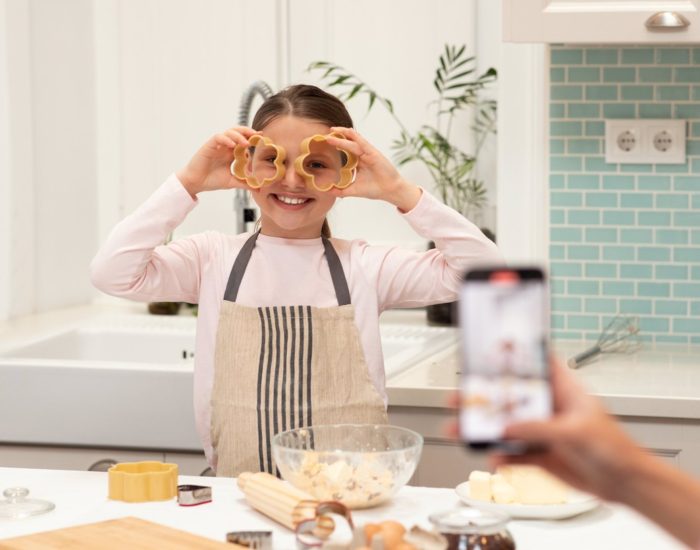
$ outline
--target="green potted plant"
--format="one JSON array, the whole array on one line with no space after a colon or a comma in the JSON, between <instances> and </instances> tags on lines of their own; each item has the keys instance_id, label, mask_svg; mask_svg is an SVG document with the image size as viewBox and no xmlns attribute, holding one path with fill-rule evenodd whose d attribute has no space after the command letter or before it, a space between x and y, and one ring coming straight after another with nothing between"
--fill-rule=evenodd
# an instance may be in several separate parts
<instances>
[{"instance_id":1,"label":"green potted plant","mask_svg":"<svg viewBox=\"0 0 700 550\"><path fill-rule=\"evenodd\" d=\"M492 67L478 75L475 57L467 55L466 46L445 45L433 77L433 85L437 93L437 98L429 104L434 115L433 124L425 124L413 133L406 127L395 112L393 102L380 94L354 74L342 67L327 61L314 61L309 66L308 71L323 71L321 78L329 89L339 90L338 97L345 101L364 96L368 102L368 113L377 105L382 105L389 113L399 128L399 137L393 142L394 158L399 166L412 162L420 162L427 168L434 182L436 192L442 201L470 219L478 221L483 208L487 202L487 195L484 183L475 173L479 153L487 137L496 132L496 101L481 98L481 92L496 80L498 72ZM474 115L472 128L477 138L472 152L464 151L452 141L457 114L470 111ZM428 308L428 321L447 325L453 322L452 304L439 304ZM494 234L487 229L481 228L493 240Z\"/></svg>"}]
</instances>

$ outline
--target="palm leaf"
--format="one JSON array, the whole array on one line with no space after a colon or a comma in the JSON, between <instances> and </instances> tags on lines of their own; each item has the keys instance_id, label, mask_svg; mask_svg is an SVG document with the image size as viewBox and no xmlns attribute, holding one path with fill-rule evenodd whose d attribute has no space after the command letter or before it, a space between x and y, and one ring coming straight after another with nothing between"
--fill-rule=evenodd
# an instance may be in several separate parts
<instances>
[{"instance_id":1,"label":"palm leaf","mask_svg":"<svg viewBox=\"0 0 700 550\"><path fill-rule=\"evenodd\" d=\"M424 125L414 132L408 130L396 115L393 103L351 72L340 66L327 61L316 61L309 64L307 71L321 71L321 78L328 88L336 91L339 98L348 101L361 95L367 96L367 113L379 103L390 113L400 128L400 136L392 142L393 158L399 166L418 161L428 169L435 182L437 191L445 202L463 213L473 209L479 210L486 204L487 192L483 182L473 177L477 160L475 155L468 154L452 144L449 137L453 119L458 111L467 110L474 113L472 129L478 137L476 149L477 153L485 136L495 132L497 110L495 100L480 100L480 93L497 79L497 72L493 67L479 73L475 57L467 54L466 45L457 46L446 44L439 56L432 83L439 97L432 104L436 104L437 122L434 126Z\"/></svg>"}]
</instances>

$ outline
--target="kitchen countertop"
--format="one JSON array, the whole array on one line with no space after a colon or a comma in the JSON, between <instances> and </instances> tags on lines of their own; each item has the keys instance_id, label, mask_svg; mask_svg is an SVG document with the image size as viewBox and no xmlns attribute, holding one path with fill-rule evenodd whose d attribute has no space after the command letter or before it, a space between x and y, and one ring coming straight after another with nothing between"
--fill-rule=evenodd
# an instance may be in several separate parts
<instances>
[{"instance_id":1,"label":"kitchen countertop","mask_svg":"<svg viewBox=\"0 0 700 550\"><path fill-rule=\"evenodd\" d=\"M633 354L604 354L574 371L577 377L591 393L601 398L610 412L623 416L643 416L667 418L682 418L700 420L700 345L645 344ZM449 395L457 385L459 367L459 348L454 346L431 358L418 364L388 380L387 386L390 404L394 406L405 406L444 407ZM554 342L553 351L564 360L589 347L591 342Z\"/></svg>"},{"instance_id":2,"label":"kitchen countertop","mask_svg":"<svg viewBox=\"0 0 700 550\"><path fill-rule=\"evenodd\" d=\"M133 516L223 542L226 532L238 530L273 530L273 548L282 550L295 548L294 538L289 531L249 508L237 487L234 479L180 476L179 483L208 485L213 487L213 503L189 508L179 507L175 501L130 504L107 500L107 473L0 468L0 490L17 486L29 488L31 497L49 500L56 504L56 509L47 514L21 520L0 520L0 539L13 537L127 516ZM510 521L509 528L519 549L552 549L629 548L678 549L682 547L652 523L626 507L605 504L592 511L570 519L554 521L532 520ZM395 519L407 526L418 524L428 527L427 516L432 513L461 505L453 490L412 487L404 487L390 503L373 509L353 512L354 521L359 524Z\"/></svg>"},{"instance_id":3,"label":"kitchen countertop","mask_svg":"<svg viewBox=\"0 0 700 550\"><path fill-rule=\"evenodd\" d=\"M645 343L634 355L605 354L575 371L577 376L592 393L602 398L609 410L616 415L700 419L700 345L653 345ZM446 346L444 350L387 379L387 390L390 406L445 408L448 395L457 386L459 365L456 328L445 328L454 331L454 344ZM100 303L21 317L0 323L0 352L36 339L39 334L46 335L77 327L100 317L121 316L132 316L136 319L154 318L145 313L145 304L107 299ZM389 310L382 315L382 323L406 324L417 328L426 326L425 310ZM560 357L567 358L589 346L591 342L555 342L553 348ZM194 328L194 319L188 314L160 319L171 325Z\"/></svg>"}]
</instances>

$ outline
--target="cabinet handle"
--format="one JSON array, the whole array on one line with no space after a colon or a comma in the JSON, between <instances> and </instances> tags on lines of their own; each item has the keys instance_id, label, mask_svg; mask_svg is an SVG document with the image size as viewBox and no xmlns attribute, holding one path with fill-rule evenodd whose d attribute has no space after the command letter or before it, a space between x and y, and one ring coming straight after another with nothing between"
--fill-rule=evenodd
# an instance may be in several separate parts
<instances>
[{"instance_id":1,"label":"cabinet handle","mask_svg":"<svg viewBox=\"0 0 700 550\"><path fill-rule=\"evenodd\" d=\"M646 20L645 25L650 31L677 31L685 29L690 25L690 21L686 17L679 13L670 11L662 11L652 15Z\"/></svg>"},{"instance_id":2,"label":"cabinet handle","mask_svg":"<svg viewBox=\"0 0 700 550\"><path fill-rule=\"evenodd\" d=\"M112 459L102 459L92 464L88 469L88 471L107 472L111 466L117 465L117 461Z\"/></svg>"}]
</instances>

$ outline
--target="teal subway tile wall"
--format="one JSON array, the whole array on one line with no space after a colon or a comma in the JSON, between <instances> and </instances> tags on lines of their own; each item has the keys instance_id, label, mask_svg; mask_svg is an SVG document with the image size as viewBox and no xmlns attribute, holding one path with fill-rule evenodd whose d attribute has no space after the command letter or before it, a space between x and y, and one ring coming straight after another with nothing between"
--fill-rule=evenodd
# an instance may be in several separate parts
<instances>
[{"instance_id":1,"label":"teal subway tile wall","mask_svg":"<svg viewBox=\"0 0 700 550\"><path fill-rule=\"evenodd\" d=\"M700 343L700 62L700 47L666 46L586 47L558 45L551 47L550 92L550 156L549 160L550 218L550 250L552 286L552 335L559 339L594 339L616 313L639 316L644 340L658 342ZM687 120L687 163L679 165L643 164L609 164L605 162L604 120L615 118L678 118Z\"/></svg>"}]
</instances>

